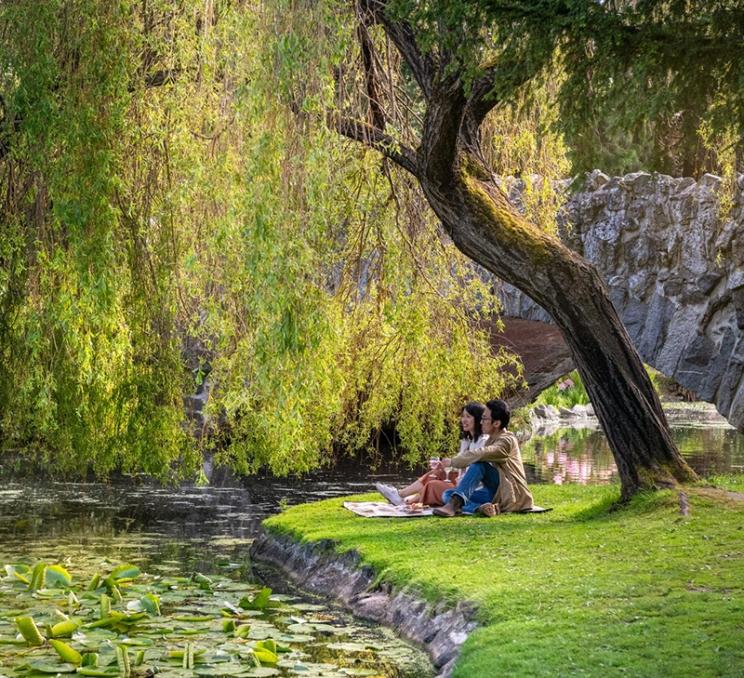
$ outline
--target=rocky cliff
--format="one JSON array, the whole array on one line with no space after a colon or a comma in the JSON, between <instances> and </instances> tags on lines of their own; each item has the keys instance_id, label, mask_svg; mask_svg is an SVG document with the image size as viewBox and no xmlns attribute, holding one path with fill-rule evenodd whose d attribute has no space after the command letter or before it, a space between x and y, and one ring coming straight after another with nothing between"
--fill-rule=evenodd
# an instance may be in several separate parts
<instances>
[{"instance_id":1,"label":"rocky cliff","mask_svg":"<svg viewBox=\"0 0 744 678\"><path fill-rule=\"evenodd\" d=\"M732 209L723 217L719 201L721 179L709 174L698 180L643 173L610 178L597 170L590 175L584 188L569 197L561 223L561 238L598 268L608 285L612 299L644 361L697 394L699 398L712 403L733 424L744 431L744 176L739 176ZM548 320L547 314L533 302L505 284L501 290L505 315L534 320ZM508 185L510 197L518 203L522 184L515 180Z\"/></svg>"}]
</instances>

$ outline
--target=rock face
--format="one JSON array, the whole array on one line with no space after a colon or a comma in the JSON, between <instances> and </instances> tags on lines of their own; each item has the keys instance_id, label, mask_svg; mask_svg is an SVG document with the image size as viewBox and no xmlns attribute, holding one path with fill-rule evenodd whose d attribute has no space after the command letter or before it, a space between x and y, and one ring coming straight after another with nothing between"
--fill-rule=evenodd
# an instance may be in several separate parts
<instances>
[{"instance_id":1,"label":"rock face","mask_svg":"<svg viewBox=\"0 0 744 678\"><path fill-rule=\"evenodd\" d=\"M425 648L429 653L438 672L437 678L446 678L450 676L461 645L476 626L474 621L475 611L472 605L462 601L455 606L431 605L405 590L397 591L385 585L375 585L376 575L370 568L360 566L358 554L352 552L338 555L330 542L302 544L282 535L263 533L251 546L251 558L269 562L286 573L306 590L336 599L346 605L356 616L374 621L394 629L403 637Z\"/></svg>"},{"instance_id":2,"label":"rock face","mask_svg":"<svg viewBox=\"0 0 744 678\"><path fill-rule=\"evenodd\" d=\"M569 198L560 234L565 243L595 265L608 285L611 297L644 361L714 405L736 427L744 431L744 176L739 176L733 208L723 220L719 203L720 178L707 174L698 181L640 172L611 178L596 170L589 176L585 189ZM505 316L544 321L549 320L545 311L512 287L503 284L501 291ZM509 196L519 203L520 181L510 184Z\"/></svg>"},{"instance_id":3,"label":"rock face","mask_svg":"<svg viewBox=\"0 0 744 678\"><path fill-rule=\"evenodd\" d=\"M516 392L505 394L511 404L515 408L531 403L541 391L550 386L558 379L574 368L570 352L560 331L557 327L538 321L511 317L504 319L503 331L491 334L494 348L502 347L519 355L523 365L523 376L527 384L527 389L520 389Z\"/></svg>"}]
</instances>

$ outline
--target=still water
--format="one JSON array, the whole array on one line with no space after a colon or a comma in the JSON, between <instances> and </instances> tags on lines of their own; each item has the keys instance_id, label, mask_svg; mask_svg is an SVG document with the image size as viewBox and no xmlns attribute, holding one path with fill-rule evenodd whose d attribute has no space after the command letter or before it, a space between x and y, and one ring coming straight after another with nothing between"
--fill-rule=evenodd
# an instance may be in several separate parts
<instances>
[{"instance_id":1,"label":"still water","mask_svg":"<svg viewBox=\"0 0 744 678\"><path fill-rule=\"evenodd\" d=\"M280 498L294 503L357 490L352 484L323 480L306 493L286 481L264 480L244 487L163 489L146 486L61 483L7 483L0 492L0 567L9 564L62 563L77 581L88 582L94 572L106 573L119 563L133 563L147 573L154 584L202 573L213 578L214 592L192 591L189 599L176 603L195 618L164 625L169 634L195 633L193 644L222 662L206 668L185 669L167 658L167 652L183 647L183 636L176 645L173 636L156 635L132 640L154 642L145 652L145 663L158 666L158 676L300 676L330 678L361 676L384 678L427 678L435 674L426 654L397 639L390 631L355 620L337 607L300 594L277 573L258 567L247 554L261 520L278 509ZM14 612L9 616L0 613L0 676L42 675L27 667L49 668L60 661L49 648L22 650L29 656L19 658L11 640L15 635ZM250 633L242 642L223 633L219 607L229 600L236 606L241 595L252 599L266 583L274 590L275 606L262 612L249 610ZM53 621L54 603L33 595L8 572L0 581L0 609L21 608L41 625ZM248 668L238 653L269 637L286 647L276 668ZM98 628L70 641L82 651L86 642L103 658L105 649L122 640ZM168 592L160 592L164 606Z\"/></svg>"},{"instance_id":2,"label":"still water","mask_svg":"<svg viewBox=\"0 0 744 678\"><path fill-rule=\"evenodd\" d=\"M581 427L567 427L546 431L522 443L521 448L528 480L533 483L575 483L586 484L607 483L617 479L617 469L604 434L599 430L596 420L589 420ZM703 478L717 475L744 473L744 434L738 432L710 407L705 404L697 404L693 407L680 404L666 410L674 439L682 455L694 470Z\"/></svg>"}]
</instances>

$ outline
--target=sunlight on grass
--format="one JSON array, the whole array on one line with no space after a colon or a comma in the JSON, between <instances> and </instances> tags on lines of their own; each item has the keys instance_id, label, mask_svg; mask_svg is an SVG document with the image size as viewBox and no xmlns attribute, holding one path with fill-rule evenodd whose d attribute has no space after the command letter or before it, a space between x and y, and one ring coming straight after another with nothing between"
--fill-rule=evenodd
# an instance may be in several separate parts
<instances>
[{"instance_id":1,"label":"sunlight on grass","mask_svg":"<svg viewBox=\"0 0 744 678\"><path fill-rule=\"evenodd\" d=\"M744 502L726 502L690 488L690 517L680 516L677 492L663 492L641 495L625 508L612 511L618 487L535 486L535 502L555 509L547 514L502 516L489 520L478 518L363 519L342 508L343 498L296 507L266 521L268 530L288 533L305 541L331 539L340 551L354 550L388 582L411 587L428 600L469 600L477 603L480 627L465 644L455 676L463 677L503 675L736 675L744 661L741 639L744 617ZM721 484L736 489L738 481L720 479ZM377 499L369 494L355 499Z\"/></svg>"}]
</instances>

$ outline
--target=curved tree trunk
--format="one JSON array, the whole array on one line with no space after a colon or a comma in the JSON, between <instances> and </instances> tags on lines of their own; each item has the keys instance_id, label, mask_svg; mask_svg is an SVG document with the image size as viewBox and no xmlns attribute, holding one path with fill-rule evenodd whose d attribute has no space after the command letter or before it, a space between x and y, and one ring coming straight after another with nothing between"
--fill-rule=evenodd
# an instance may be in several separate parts
<instances>
[{"instance_id":1,"label":"curved tree trunk","mask_svg":"<svg viewBox=\"0 0 744 678\"><path fill-rule=\"evenodd\" d=\"M463 167L473 165L475 160L461 154L447 182L442 181L441 165L429 174L425 170L420 177L420 183L430 203L458 248L489 271L526 293L550 313L565 337L613 453L622 482L622 499L626 500L639 490L666 487L695 478L695 474L681 457L671 437L659 399L599 276L591 265L566 247L556 238L539 231L514 209L497 186L489 180L475 178Z\"/></svg>"},{"instance_id":2,"label":"curved tree trunk","mask_svg":"<svg viewBox=\"0 0 744 678\"><path fill-rule=\"evenodd\" d=\"M564 335L614 455L622 483L622 500L626 500L639 490L668 486L695 478L695 474L682 459L670 435L660 402L640 359L609 298L606 287L594 268L552 236L548 235L520 215L498 187L480 152L479 128L486 115L496 104L493 85L498 63L476 67L475 74L449 59L447 48L425 51L419 49L414 29L399 17L387 14L387 0L354 0L362 24L380 24L408 67L421 92L426 110L418 149L409 148L387 133L384 111L378 104L379 90L374 86L374 69L366 68L367 97L370 103L368 122L331 115L329 121L340 133L376 149L417 178L429 202L457 247L484 268L523 291L549 312ZM372 47L368 41L362 44L363 54Z\"/></svg>"}]
</instances>

